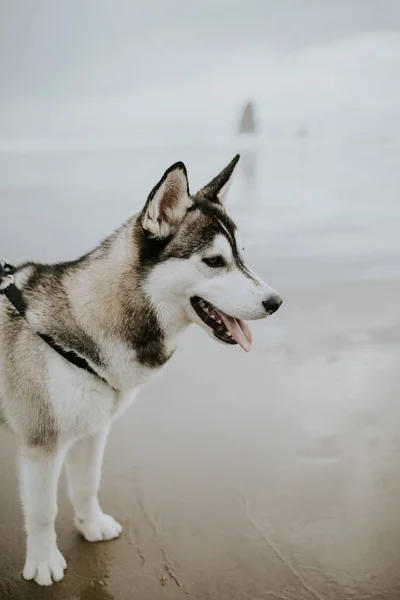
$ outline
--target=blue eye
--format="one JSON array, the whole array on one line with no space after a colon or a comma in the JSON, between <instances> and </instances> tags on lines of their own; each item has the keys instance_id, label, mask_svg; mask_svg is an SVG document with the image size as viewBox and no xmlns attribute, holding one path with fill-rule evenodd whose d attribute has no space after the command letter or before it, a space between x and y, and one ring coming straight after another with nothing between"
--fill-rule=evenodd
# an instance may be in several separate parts
<instances>
[{"instance_id":1,"label":"blue eye","mask_svg":"<svg viewBox=\"0 0 400 600\"><path fill-rule=\"evenodd\" d=\"M225 259L220 255L219 255L207 258L203 258L202 261L208 266L212 268L220 268L226 266L226 264Z\"/></svg>"}]
</instances>

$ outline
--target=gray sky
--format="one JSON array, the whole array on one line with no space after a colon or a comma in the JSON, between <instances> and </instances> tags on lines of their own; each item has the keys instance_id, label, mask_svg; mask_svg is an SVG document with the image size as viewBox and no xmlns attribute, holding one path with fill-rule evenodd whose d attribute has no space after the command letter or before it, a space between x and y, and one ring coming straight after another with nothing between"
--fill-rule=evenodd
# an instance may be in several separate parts
<instances>
[{"instance_id":1,"label":"gray sky","mask_svg":"<svg viewBox=\"0 0 400 600\"><path fill-rule=\"evenodd\" d=\"M400 0L200 0L148 0L144 2L113 0L0 0L0 140L62 138L107 138L156 137L166 135L194 136L206 132L228 133L243 102L249 97L256 99L264 127L290 128L304 125L320 129L371 127L382 131L400 124Z\"/></svg>"}]
</instances>

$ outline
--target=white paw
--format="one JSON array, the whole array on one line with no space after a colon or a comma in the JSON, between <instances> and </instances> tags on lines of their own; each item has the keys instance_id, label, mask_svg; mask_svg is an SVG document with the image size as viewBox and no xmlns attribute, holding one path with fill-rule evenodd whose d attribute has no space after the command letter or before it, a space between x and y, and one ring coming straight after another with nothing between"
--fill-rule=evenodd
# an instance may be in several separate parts
<instances>
[{"instance_id":1,"label":"white paw","mask_svg":"<svg viewBox=\"0 0 400 600\"><path fill-rule=\"evenodd\" d=\"M28 554L23 571L23 578L27 580L35 580L39 585L46 586L50 586L53 582L57 582L63 579L67 564L63 556L56 546L48 555L42 559L36 557L32 559Z\"/></svg>"},{"instance_id":2,"label":"white paw","mask_svg":"<svg viewBox=\"0 0 400 600\"><path fill-rule=\"evenodd\" d=\"M93 542L105 540L110 540L117 537L121 534L123 528L112 516L102 513L96 519L92 521L77 519L75 521L76 526L83 535L87 541Z\"/></svg>"}]
</instances>

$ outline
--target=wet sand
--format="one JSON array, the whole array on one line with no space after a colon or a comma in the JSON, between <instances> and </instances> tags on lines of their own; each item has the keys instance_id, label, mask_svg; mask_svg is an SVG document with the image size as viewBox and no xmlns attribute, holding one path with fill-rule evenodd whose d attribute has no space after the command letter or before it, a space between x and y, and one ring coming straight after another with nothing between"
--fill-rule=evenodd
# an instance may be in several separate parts
<instances>
[{"instance_id":1,"label":"wet sand","mask_svg":"<svg viewBox=\"0 0 400 600\"><path fill-rule=\"evenodd\" d=\"M281 600L392 600L400 598L400 404L398 400L400 344L400 247L398 215L385 187L389 173L382 168L373 190L370 173L346 175L348 197L359 198L351 208L337 192L335 209L325 215L316 202L311 210L306 198L315 164L306 155L291 186L299 191L297 206L285 203L291 192L279 186L280 170L271 181L270 206L265 206L265 220L254 220L247 206L235 206L243 224L250 264L285 298L281 310L271 318L253 325L254 346L251 354L217 345L197 328L187 334L162 378L142 393L137 402L113 428L106 455L101 494L102 506L125 526L121 539L97 544L85 543L73 529L71 509L61 480L57 526L59 545L69 564L64 581L47 590L20 579L25 549L15 467L15 444L11 435L0 430L1 533L0 538L0 599L112 600L206 599ZM328 193L333 190L334 173L325 175ZM244 176L237 189L250 189ZM310 173L310 181L298 179L303 172Z\"/></svg>"}]
</instances>

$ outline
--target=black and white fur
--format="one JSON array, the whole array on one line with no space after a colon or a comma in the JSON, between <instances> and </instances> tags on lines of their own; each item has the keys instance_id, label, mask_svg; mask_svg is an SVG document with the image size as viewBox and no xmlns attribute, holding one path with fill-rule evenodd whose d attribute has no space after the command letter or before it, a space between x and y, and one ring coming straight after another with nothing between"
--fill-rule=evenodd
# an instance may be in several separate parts
<instances>
[{"instance_id":1,"label":"black and white fur","mask_svg":"<svg viewBox=\"0 0 400 600\"><path fill-rule=\"evenodd\" d=\"M127 222L92 252L75 261L53 265L29 263L18 268L14 276L16 286L21 290L27 307L25 318L21 317L4 296L0 296L0 418L16 433L20 446L20 481L27 539L27 550L23 576L44 586L63 579L66 563L56 543L57 485L61 470L65 462L70 496L75 512L75 525L88 541L108 540L120 536L122 525L101 510L98 499L102 460L110 425L128 406L141 386L148 381L166 364L176 348L180 334L192 323L196 323L215 339L225 343L236 343L218 315L239 328L245 347L249 342L249 331L241 320L262 318L275 311L281 303L281 298L246 266L236 226L224 211L226 192L239 157L235 157L225 170L194 196L190 195L185 165L178 163L169 168L151 193L142 212ZM100 378L74 366L45 343L36 333L47 334L64 350L71 350L86 360Z\"/></svg>"}]
</instances>

